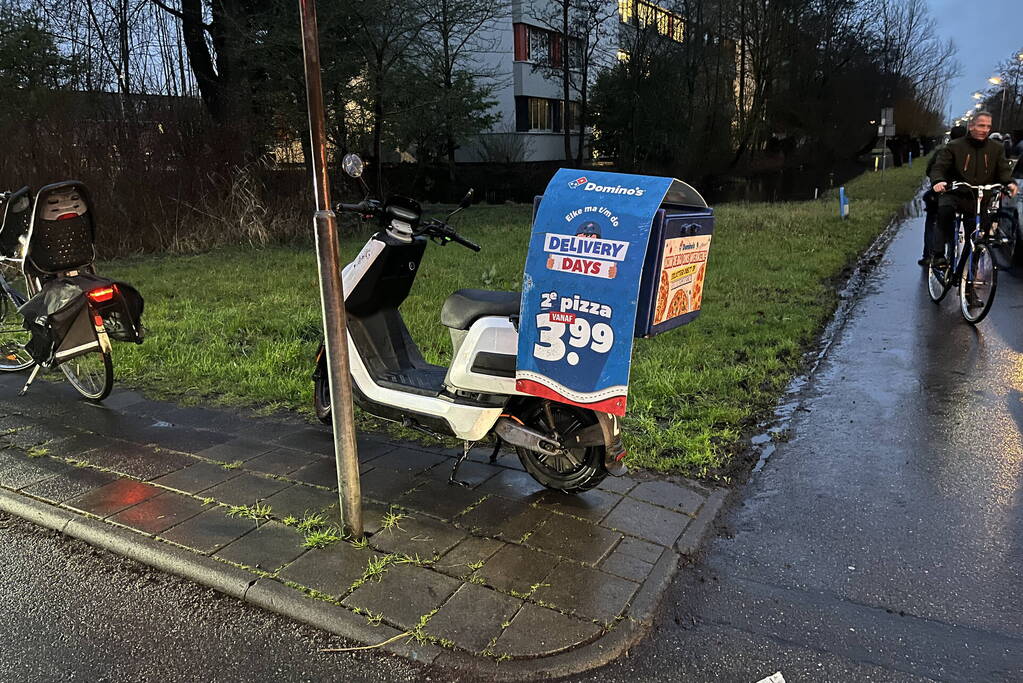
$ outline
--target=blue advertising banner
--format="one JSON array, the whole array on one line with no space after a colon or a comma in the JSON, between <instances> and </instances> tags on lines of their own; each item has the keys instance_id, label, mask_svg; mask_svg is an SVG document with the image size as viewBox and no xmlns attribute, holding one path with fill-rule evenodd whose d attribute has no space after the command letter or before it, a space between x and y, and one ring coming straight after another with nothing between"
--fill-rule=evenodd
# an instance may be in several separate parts
<instances>
[{"instance_id":1,"label":"blue advertising banner","mask_svg":"<svg viewBox=\"0 0 1023 683\"><path fill-rule=\"evenodd\" d=\"M523 279L516 376L517 391L617 415L625 414L638 296L652 220L671 184L671 178L561 169L551 179L536 214Z\"/></svg>"}]
</instances>

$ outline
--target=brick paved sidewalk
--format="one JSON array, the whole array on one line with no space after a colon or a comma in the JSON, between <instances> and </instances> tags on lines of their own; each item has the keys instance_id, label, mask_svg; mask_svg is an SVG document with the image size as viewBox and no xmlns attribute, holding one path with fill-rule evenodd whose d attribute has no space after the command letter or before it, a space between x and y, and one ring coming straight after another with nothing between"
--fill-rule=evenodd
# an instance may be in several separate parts
<instances>
[{"instance_id":1,"label":"brick paved sidewalk","mask_svg":"<svg viewBox=\"0 0 1023 683\"><path fill-rule=\"evenodd\" d=\"M576 658L530 669L537 672L581 670L614 656L641 635L681 554L694 550L725 496L693 482L610 477L598 488L575 497L544 490L520 468L515 454L503 454L496 465L488 464L490 448L480 447L459 472L471 489L446 484L455 452L364 434L358 439L368 541L354 545L338 538L336 478L330 430L291 420L247 418L228 411L180 407L117 389L102 407L82 403L67 384L38 382L25 398L16 397L21 375L0 378L0 503L56 506L68 534L74 527L66 520L92 519L89 536L115 552L146 539L151 551L173 553L178 566L220 567L243 582L237 596L372 645L396 637L386 649L425 661L458 666L529 660L574 651Z\"/></svg>"}]
</instances>

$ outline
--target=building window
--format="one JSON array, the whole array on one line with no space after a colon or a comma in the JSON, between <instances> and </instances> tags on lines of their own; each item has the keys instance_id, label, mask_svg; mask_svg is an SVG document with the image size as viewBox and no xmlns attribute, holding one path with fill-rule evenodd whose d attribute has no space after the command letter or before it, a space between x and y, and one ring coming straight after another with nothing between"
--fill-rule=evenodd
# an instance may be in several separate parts
<instances>
[{"instance_id":1,"label":"building window","mask_svg":"<svg viewBox=\"0 0 1023 683\"><path fill-rule=\"evenodd\" d=\"M564 130L564 109L562 100L536 97L520 96L516 98L516 130L520 132L560 132ZM580 110L578 102L573 101L569 103L572 130L578 130L580 125Z\"/></svg>"},{"instance_id":2,"label":"building window","mask_svg":"<svg viewBox=\"0 0 1023 683\"><path fill-rule=\"evenodd\" d=\"M538 64L553 65L552 37L550 32L530 26L528 28L528 60Z\"/></svg>"},{"instance_id":3,"label":"building window","mask_svg":"<svg viewBox=\"0 0 1023 683\"><path fill-rule=\"evenodd\" d=\"M636 26L641 29L651 27L658 33L676 42L682 42L684 37L684 23L681 17L647 0L618 0L620 19L624 23Z\"/></svg>"},{"instance_id":4,"label":"building window","mask_svg":"<svg viewBox=\"0 0 1023 683\"><path fill-rule=\"evenodd\" d=\"M554 127L554 108L551 101L545 98L528 98L529 102L529 129L539 131L553 131Z\"/></svg>"},{"instance_id":5,"label":"building window","mask_svg":"<svg viewBox=\"0 0 1023 683\"><path fill-rule=\"evenodd\" d=\"M530 25L517 23L514 26L514 60L519 61L526 61L545 66L558 67L562 65L563 40L559 33ZM570 60L578 60L579 49L575 46L570 46ZM574 38L571 42L579 43Z\"/></svg>"},{"instance_id":6,"label":"building window","mask_svg":"<svg viewBox=\"0 0 1023 683\"><path fill-rule=\"evenodd\" d=\"M578 70L582 68L583 64L583 48L582 41L577 38L569 37L566 42L567 46L567 56L569 68Z\"/></svg>"}]
</instances>

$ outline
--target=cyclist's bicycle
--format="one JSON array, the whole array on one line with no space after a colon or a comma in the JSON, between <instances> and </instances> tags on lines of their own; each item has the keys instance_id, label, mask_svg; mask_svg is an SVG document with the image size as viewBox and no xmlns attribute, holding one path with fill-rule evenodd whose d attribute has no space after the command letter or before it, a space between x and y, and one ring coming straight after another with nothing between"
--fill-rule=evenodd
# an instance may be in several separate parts
<instances>
[{"instance_id":1,"label":"cyclist's bicycle","mask_svg":"<svg viewBox=\"0 0 1023 683\"><path fill-rule=\"evenodd\" d=\"M960 310L965 320L972 325L982 321L990 310L997 288L997 267L992 253L991 216L991 203L984 204L985 194L998 198L1006 189L1006 185L998 184L975 186L960 181L951 184L951 190L970 189L977 195L975 223L968 236L961 216L957 217L955 235L952 242L946 244L946 264L939 266L932 264L928 269L928 292L932 301L938 304L953 287L957 287L960 299Z\"/></svg>"},{"instance_id":2,"label":"cyclist's bicycle","mask_svg":"<svg viewBox=\"0 0 1023 683\"><path fill-rule=\"evenodd\" d=\"M26 301L26 285L23 269L25 251L27 244L32 204L31 190L27 186L13 192L0 192L0 201L3 207L3 217L0 223L0 372L17 372L32 366L33 360L25 348L31 335L22 325L23 319L18 310Z\"/></svg>"}]
</instances>

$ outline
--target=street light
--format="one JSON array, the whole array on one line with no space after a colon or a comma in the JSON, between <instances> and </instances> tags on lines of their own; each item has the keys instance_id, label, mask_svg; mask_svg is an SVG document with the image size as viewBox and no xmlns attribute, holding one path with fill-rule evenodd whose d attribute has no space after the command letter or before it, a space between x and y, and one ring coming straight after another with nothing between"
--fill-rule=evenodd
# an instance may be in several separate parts
<instances>
[{"instance_id":1,"label":"street light","mask_svg":"<svg viewBox=\"0 0 1023 683\"><path fill-rule=\"evenodd\" d=\"M1002 98L999 119L999 127L1003 126L1004 122L1004 110L1006 93L1006 89L1003 85L1002 90ZM1003 83L1003 79L999 76L992 76L987 80L994 85L1000 85Z\"/></svg>"}]
</instances>

